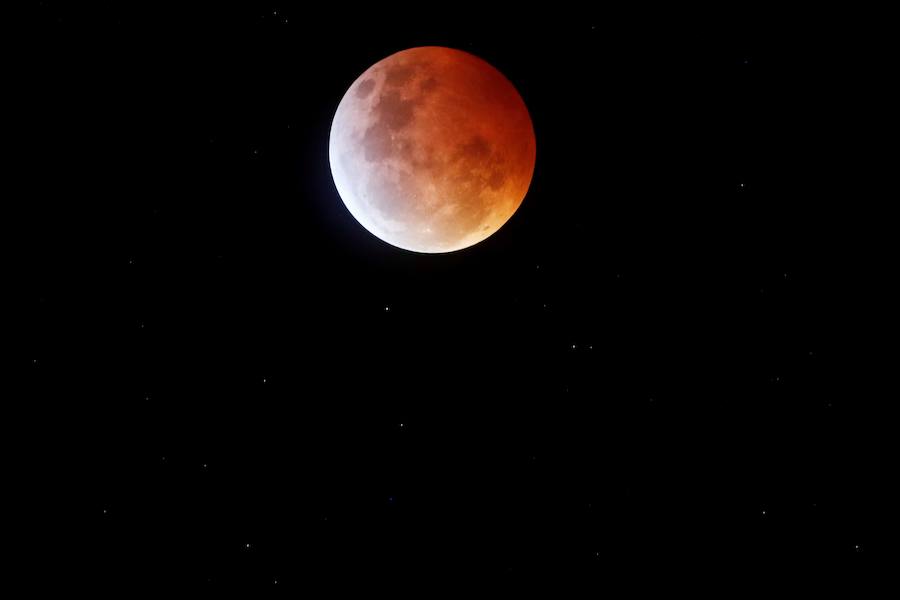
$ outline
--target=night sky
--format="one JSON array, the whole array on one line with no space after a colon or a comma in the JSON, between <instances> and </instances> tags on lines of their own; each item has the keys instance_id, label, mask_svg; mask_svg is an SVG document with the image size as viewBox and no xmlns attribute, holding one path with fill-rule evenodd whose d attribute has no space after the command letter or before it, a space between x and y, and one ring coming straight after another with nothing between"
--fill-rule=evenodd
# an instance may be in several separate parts
<instances>
[{"instance_id":1,"label":"night sky","mask_svg":"<svg viewBox=\"0 0 900 600\"><path fill-rule=\"evenodd\" d=\"M26 344L18 356L30 376L27 409L37 433L13 455L28 477L35 550L49 553L35 577L80 588L269 590L418 589L424 598L457 582L513 588L541 579L584 583L594 590L708 580L710 573L731 574L736 588L780 570L854 568L883 553L887 437L877 412L888 399L868 375L885 363L865 340L876 327L853 250L866 235L845 203L856 178L833 150L847 133L833 119L849 68L836 50L744 13L713 15L577 9L485 17L462 5L413 13L390 5L360 13L349 5L329 10L285 3L78 8L62 2L33 2L25 22L22 58L27 191L16 202L25 206ZM445 255L417 255L380 242L353 219L337 195L327 160L330 121L347 87L369 66L396 51L420 45L450 46L482 57L511 79L530 110L538 145L532 185L520 209L498 233L471 248Z\"/></svg>"}]
</instances>

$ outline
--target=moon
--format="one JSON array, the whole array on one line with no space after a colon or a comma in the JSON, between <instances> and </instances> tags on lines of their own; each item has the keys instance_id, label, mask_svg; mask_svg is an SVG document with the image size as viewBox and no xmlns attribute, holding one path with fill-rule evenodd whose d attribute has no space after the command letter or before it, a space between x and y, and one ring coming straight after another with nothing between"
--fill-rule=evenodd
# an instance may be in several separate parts
<instances>
[{"instance_id":1,"label":"moon","mask_svg":"<svg viewBox=\"0 0 900 600\"><path fill-rule=\"evenodd\" d=\"M420 253L452 252L477 244L496 232L515 213L526 195L534 172L536 145L534 131L526 105L510 81L491 65L472 54L449 48L431 46L400 51L377 62L360 75L344 94L333 119L329 141L329 164L338 193L351 214L369 232L393 246Z\"/></svg>"}]
</instances>

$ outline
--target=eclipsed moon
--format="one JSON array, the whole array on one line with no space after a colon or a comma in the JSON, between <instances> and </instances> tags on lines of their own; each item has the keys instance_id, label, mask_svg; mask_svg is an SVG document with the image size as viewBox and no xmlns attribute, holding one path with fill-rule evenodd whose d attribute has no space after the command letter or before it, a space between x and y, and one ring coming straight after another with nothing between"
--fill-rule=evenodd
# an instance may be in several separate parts
<instances>
[{"instance_id":1,"label":"eclipsed moon","mask_svg":"<svg viewBox=\"0 0 900 600\"><path fill-rule=\"evenodd\" d=\"M469 247L492 235L514 214L526 195L534 169L536 149L534 132L527 108L514 86L502 74L486 62L466 52L442 47L418 47L396 53L372 65L351 85L338 106L331 128L329 147L330 166L338 192L351 214L371 233L393 246L422 253L449 252Z\"/></svg>"}]
</instances>

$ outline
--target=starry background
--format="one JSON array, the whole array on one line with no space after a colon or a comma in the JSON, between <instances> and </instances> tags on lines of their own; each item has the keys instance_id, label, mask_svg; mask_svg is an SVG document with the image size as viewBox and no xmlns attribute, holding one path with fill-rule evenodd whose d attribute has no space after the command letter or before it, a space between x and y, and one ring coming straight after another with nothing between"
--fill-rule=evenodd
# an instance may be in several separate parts
<instances>
[{"instance_id":1,"label":"starry background","mask_svg":"<svg viewBox=\"0 0 900 600\"><path fill-rule=\"evenodd\" d=\"M655 15L583 9L553 15L472 17L468 9L428 13L390 9L345 15L276 2L172 9L146 6L80 8L38 1L26 20L25 66L30 190L26 193L28 250L27 360L40 434L22 455L32 479L38 546L58 560L41 577L120 588L308 589L312 586L415 582L425 591L470 578L504 585L560 575L605 585L672 571L690 579L712 569L769 570L776 565L854 566L879 552L884 442L873 421L879 395L866 376L875 363L861 342L867 318L858 295L860 272L846 251L859 232L837 198L851 179L830 149L845 134L829 118L844 66L838 56L781 31L750 26L748 15ZM363 69L392 52L417 45L447 45L484 57L512 80L532 113L539 148L534 180L521 209L501 231L477 246L448 256L422 256L395 249L370 236L344 209L330 177L326 147L332 114L346 89Z\"/></svg>"}]
</instances>

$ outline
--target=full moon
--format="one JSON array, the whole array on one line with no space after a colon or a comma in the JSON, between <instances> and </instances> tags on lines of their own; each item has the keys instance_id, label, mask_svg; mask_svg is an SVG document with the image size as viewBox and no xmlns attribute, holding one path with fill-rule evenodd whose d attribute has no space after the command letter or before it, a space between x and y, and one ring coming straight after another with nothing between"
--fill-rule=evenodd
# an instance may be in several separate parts
<instances>
[{"instance_id":1,"label":"full moon","mask_svg":"<svg viewBox=\"0 0 900 600\"><path fill-rule=\"evenodd\" d=\"M330 167L339 195L354 218L376 237L399 248L424 253L452 252L474 245L496 232L520 206L531 182L536 156L535 136L527 108L513 84L488 63L468 53L444 47L417 47L392 54L370 67L349 87L338 107L332 123L329 144Z\"/></svg>"}]
</instances>

